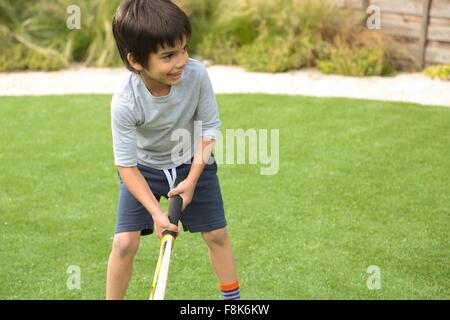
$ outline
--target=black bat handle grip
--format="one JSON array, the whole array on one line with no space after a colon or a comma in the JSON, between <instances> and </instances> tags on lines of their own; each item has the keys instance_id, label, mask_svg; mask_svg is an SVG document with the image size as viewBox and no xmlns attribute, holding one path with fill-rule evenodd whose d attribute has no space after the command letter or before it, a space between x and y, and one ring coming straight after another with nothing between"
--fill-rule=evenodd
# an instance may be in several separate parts
<instances>
[{"instance_id":1,"label":"black bat handle grip","mask_svg":"<svg viewBox=\"0 0 450 320\"><path fill-rule=\"evenodd\" d=\"M182 210L182 206L183 200L181 196L179 195L175 195L175 196L169 199L169 203L168 216L170 223L178 226L178 222L179 222ZM161 235L170 234L175 237L178 235L176 233L171 231L166 230Z\"/></svg>"},{"instance_id":2,"label":"black bat handle grip","mask_svg":"<svg viewBox=\"0 0 450 320\"><path fill-rule=\"evenodd\" d=\"M170 198L169 202L169 206L168 213L169 221L173 224L178 225L178 223L180 219L182 207L183 200L181 196L179 195L175 195L174 197Z\"/></svg>"}]
</instances>

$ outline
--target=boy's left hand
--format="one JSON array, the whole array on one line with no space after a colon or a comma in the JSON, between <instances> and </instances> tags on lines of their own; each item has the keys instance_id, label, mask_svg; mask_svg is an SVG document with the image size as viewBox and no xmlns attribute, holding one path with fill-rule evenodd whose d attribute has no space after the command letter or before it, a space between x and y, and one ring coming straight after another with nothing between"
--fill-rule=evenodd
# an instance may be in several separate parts
<instances>
[{"instance_id":1,"label":"boy's left hand","mask_svg":"<svg viewBox=\"0 0 450 320\"><path fill-rule=\"evenodd\" d=\"M184 210L189 203L191 203L195 189L196 184L195 182L191 180L186 179L182 181L177 185L177 186L168 193L168 197L170 198L176 196L174 195L179 195L181 196L183 200L182 211Z\"/></svg>"}]
</instances>

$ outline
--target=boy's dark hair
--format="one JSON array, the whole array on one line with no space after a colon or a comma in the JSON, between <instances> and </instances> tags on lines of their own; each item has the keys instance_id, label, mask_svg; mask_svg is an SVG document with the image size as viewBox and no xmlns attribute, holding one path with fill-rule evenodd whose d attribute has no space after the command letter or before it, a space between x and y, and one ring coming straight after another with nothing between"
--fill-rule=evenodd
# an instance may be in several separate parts
<instances>
[{"instance_id":1,"label":"boy's dark hair","mask_svg":"<svg viewBox=\"0 0 450 320\"><path fill-rule=\"evenodd\" d=\"M169 0L124 0L118 8L114 17L112 25L113 34L122 60L126 66L130 71L137 72L130 64L127 58L127 54L131 53L135 60L145 68L148 68L148 58L150 54L158 51L158 46L163 48L167 46L175 47L176 42L182 42L185 36L188 40L191 36L191 24L187 15L175 4Z\"/></svg>"}]
</instances>

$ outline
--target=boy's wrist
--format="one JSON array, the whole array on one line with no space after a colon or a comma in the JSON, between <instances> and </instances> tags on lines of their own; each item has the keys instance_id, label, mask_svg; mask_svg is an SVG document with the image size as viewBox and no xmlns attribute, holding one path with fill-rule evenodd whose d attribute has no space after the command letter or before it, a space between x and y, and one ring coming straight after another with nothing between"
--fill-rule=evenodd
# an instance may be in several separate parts
<instances>
[{"instance_id":1,"label":"boy's wrist","mask_svg":"<svg viewBox=\"0 0 450 320\"><path fill-rule=\"evenodd\" d=\"M164 215L164 211L160 208L155 211L154 209L153 211L147 210L151 213L149 214L153 217L152 218L160 217L158 216Z\"/></svg>"},{"instance_id":2,"label":"boy's wrist","mask_svg":"<svg viewBox=\"0 0 450 320\"><path fill-rule=\"evenodd\" d=\"M193 175L189 176L188 174L188 176L185 180L190 183L193 183L194 185L197 184L198 180L198 177L194 177Z\"/></svg>"}]
</instances>

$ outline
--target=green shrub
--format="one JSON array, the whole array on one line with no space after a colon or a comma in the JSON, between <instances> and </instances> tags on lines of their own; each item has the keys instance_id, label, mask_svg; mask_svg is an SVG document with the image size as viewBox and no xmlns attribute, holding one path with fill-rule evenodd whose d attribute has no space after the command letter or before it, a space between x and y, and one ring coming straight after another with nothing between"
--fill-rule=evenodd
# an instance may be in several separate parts
<instances>
[{"instance_id":1,"label":"green shrub","mask_svg":"<svg viewBox=\"0 0 450 320\"><path fill-rule=\"evenodd\" d=\"M275 39L260 40L254 42L241 48L237 55L237 62L249 71L281 72L289 69L290 62L289 47L282 44L284 43L283 39L277 38L273 38Z\"/></svg>"},{"instance_id":2,"label":"green shrub","mask_svg":"<svg viewBox=\"0 0 450 320\"><path fill-rule=\"evenodd\" d=\"M198 16L194 13L190 17L194 27L194 35L200 30L195 30L195 26L201 27L200 33L203 38L196 37L194 40L199 42L191 52L202 58L211 60L217 64L238 64L237 55L241 47L253 42L258 35L258 22L251 15L249 11L250 7L245 7L241 5L235 0L226 1L222 0L203 0L209 3L206 7L208 8L209 15ZM202 0L193 0L194 3Z\"/></svg>"},{"instance_id":3,"label":"green shrub","mask_svg":"<svg viewBox=\"0 0 450 320\"><path fill-rule=\"evenodd\" d=\"M363 32L364 28L354 28L360 25L364 15L343 11L336 8L334 1L326 0L288 0L270 1L248 0L229 0L222 3L217 9L220 13L219 18L211 21L210 30L198 48L198 53L202 58L209 59L218 64L238 64L250 71L281 72L314 66L321 60L338 60L342 65L339 69L352 69L347 71L337 71L351 74L378 73L385 73L389 71L385 64L378 65L380 58L374 57L375 53L371 48L357 53L365 61L359 62L351 61L344 63L338 53L334 52L332 58L330 47L334 46L337 38L343 38L351 45L356 45L360 47L369 47L375 37L367 35ZM328 66L322 61L323 70L330 72L336 72L332 66ZM386 43L375 38L377 46L381 46L383 51ZM352 62L359 65L351 66ZM367 42L361 44L361 39Z\"/></svg>"},{"instance_id":4,"label":"green shrub","mask_svg":"<svg viewBox=\"0 0 450 320\"><path fill-rule=\"evenodd\" d=\"M249 71L282 72L294 69L299 69L306 66L313 66L318 45L321 39L314 39L313 35L306 33L296 37L285 38L278 36L279 37L261 38L250 44L243 46L239 51L237 55L237 62Z\"/></svg>"},{"instance_id":5,"label":"green shrub","mask_svg":"<svg viewBox=\"0 0 450 320\"><path fill-rule=\"evenodd\" d=\"M55 69L57 64L68 65L71 61L84 62L89 65L98 66L111 66L120 64L120 58L116 48L111 29L112 18L120 0L98 0L94 1L76 0L0 0L0 40L3 44L5 38L10 38L28 48L33 52L39 52L44 58L29 52L29 62L27 68L31 66L41 69ZM69 5L78 5L81 10L81 30L69 30L66 25L68 15L66 10ZM23 68L22 64L15 63L11 68L18 67Z\"/></svg>"},{"instance_id":6,"label":"green shrub","mask_svg":"<svg viewBox=\"0 0 450 320\"><path fill-rule=\"evenodd\" d=\"M232 35L215 34L211 33L206 35L203 40L199 45L196 50L201 57L214 61L214 63L219 64L230 65L237 64L237 55L239 51L239 47L238 40Z\"/></svg>"},{"instance_id":7,"label":"green shrub","mask_svg":"<svg viewBox=\"0 0 450 320\"><path fill-rule=\"evenodd\" d=\"M0 52L0 72L21 71L27 70L46 71L51 71L60 69L65 66L59 61L55 59L49 58L35 50L30 49L21 44L14 43L16 44L9 44L5 49Z\"/></svg>"},{"instance_id":8,"label":"green shrub","mask_svg":"<svg viewBox=\"0 0 450 320\"><path fill-rule=\"evenodd\" d=\"M70 38L72 42L71 45L71 49L70 47L72 61L83 62L86 57L86 52L87 52L92 41L92 39L89 35L84 32L82 32L79 30L72 30L70 34Z\"/></svg>"},{"instance_id":9,"label":"green shrub","mask_svg":"<svg viewBox=\"0 0 450 320\"><path fill-rule=\"evenodd\" d=\"M373 42L371 37L360 43L364 36L363 28L354 28L365 18L365 14L337 9L335 0L173 0L189 15L193 28L193 36L190 42L190 54L199 59L207 59L219 64L240 64L248 70L257 71L279 72L317 65L320 60L323 71L358 74L386 73L386 63L379 62L387 57L373 48L384 50L388 42ZM111 23L116 9L121 0L98 0L94 1L74 0L0 0L0 42L4 43L3 38L12 38L30 51L26 53L17 48L9 54L26 55L27 59L17 59L8 67L4 65L9 61L2 58L2 69L53 69L60 65L68 66L72 62L82 62L91 66L104 67L122 65L112 34ZM81 30L68 30L66 26L67 6L72 4L77 5L81 8ZM356 52L350 51L353 58L360 57L364 60L360 62L348 61L339 51L349 51L336 45L336 38L343 38L350 48L371 48ZM333 56L330 47L336 48Z\"/></svg>"},{"instance_id":10,"label":"green shrub","mask_svg":"<svg viewBox=\"0 0 450 320\"><path fill-rule=\"evenodd\" d=\"M27 70L53 71L58 70L64 67L64 65L56 59L48 58L38 52L34 50L28 50L27 59L26 58L27 64Z\"/></svg>"},{"instance_id":11,"label":"green shrub","mask_svg":"<svg viewBox=\"0 0 450 320\"><path fill-rule=\"evenodd\" d=\"M340 44L339 46L330 48L330 59L320 60L318 64L318 69L322 72L328 74L338 74L352 76L386 76L394 74L394 68L387 62L386 62L384 50L382 48L374 47L367 47L353 48L347 45Z\"/></svg>"},{"instance_id":12,"label":"green shrub","mask_svg":"<svg viewBox=\"0 0 450 320\"><path fill-rule=\"evenodd\" d=\"M18 55L31 57L31 64L40 68L52 68L52 63L39 61L49 59L58 60L58 64L68 65L68 61L61 53L62 49L56 45L68 42L65 38L60 36L63 29L66 30L65 24L59 22L64 20L66 13L65 7L59 6L60 0L51 1L39 0L35 1L31 0L0 0L0 38L3 48L9 48L10 50L5 49L1 52L3 62L3 70L11 70L15 66L21 70L28 67L28 62L20 61L16 60L11 62L12 67L5 67L4 63L8 63L8 55L16 56ZM40 55L33 56L32 52L40 53Z\"/></svg>"},{"instance_id":13,"label":"green shrub","mask_svg":"<svg viewBox=\"0 0 450 320\"><path fill-rule=\"evenodd\" d=\"M223 19L223 11L222 9L226 1L222 0L173 0L176 4L180 6L185 13L189 16L192 26L192 36L189 42L189 50L190 54L197 55L200 53L203 56L212 56L219 61L227 61L227 64L231 64L232 59L228 59L235 53L233 52L226 53L227 57L214 46L211 44L220 43L222 41L226 41L221 47L229 46L231 47L225 49L233 49L235 39L229 39L225 34L230 33L229 29L231 25L218 22ZM217 25L220 23L221 25L216 32L211 32L212 27Z\"/></svg>"},{"instance_id":14,"label":"green shrub","mask_svg":"<svg viewBox=\"0 0 450 320\"><path fill-rule=\"evenodd\" d=\"M426 68L423 72L423 74L433 79L438 78L438 79L450 81L450 65L448 64L446 65L439 65L433 66Z\"/></svg>"}]
</instances>

